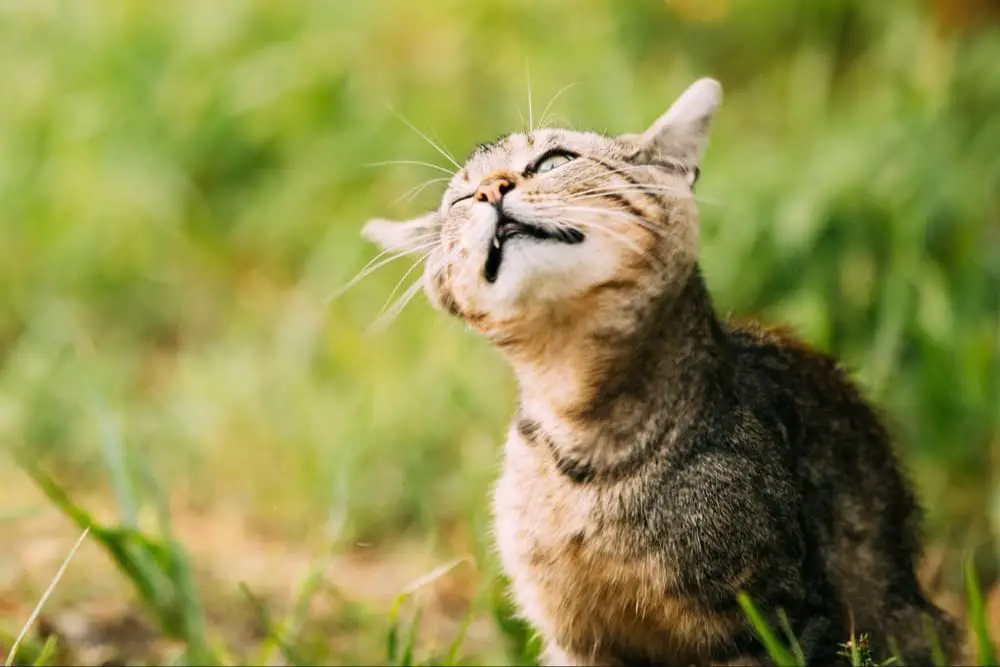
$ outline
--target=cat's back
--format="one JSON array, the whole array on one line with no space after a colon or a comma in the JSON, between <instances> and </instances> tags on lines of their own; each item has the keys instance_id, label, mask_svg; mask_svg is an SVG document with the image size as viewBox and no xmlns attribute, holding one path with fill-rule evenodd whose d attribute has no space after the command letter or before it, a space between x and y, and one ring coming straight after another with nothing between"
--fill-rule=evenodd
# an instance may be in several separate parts
<instances>
[{"instance_id":1,"label":"cat's back","mask_svg":"<svg viewBox=\"0 0 1000 667\"><path fill-rule=\"evenodd\" d=\"M791 444L806 522L827 576L846 606L856 609L871 609L894 590L902 597L910 596L916 588L911 576L915 559L919 556L919 524L922 514L895 453L890 434L876 408L869 402L834 357L810 348L785 328L768 328L753 322L730 326L736 385L749 400L766 401L782 421Z\"/></svg>"},{"instance_id":2,"label":"cat's back","mask_svg":"<svg viewBox=\"0 0 1000 667\"><path fill-rule=\"evenodd\" d=\"M810 347L785 327L769 327L753 322L729 324L734 385L747 402L765 402L778 415L806 468L822 466L826 472L847 468L850 473L859 472L858 465L876 472L897 468L890 435L878 411L834 357Z\"/></svg>"}]
</instances>

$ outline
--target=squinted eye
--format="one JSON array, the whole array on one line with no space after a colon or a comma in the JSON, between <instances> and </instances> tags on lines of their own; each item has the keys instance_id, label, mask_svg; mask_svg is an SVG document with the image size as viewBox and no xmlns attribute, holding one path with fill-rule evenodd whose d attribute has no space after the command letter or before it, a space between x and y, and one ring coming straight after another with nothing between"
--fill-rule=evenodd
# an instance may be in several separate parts
<instances>
[{"instance_id":1,"label":"squinted eye","mask_svg":"<svg viewBox=\"0 0 1000 667\"><path fill-rule=\"evenodd\" d=\"M448 205L449 208L465 200L471 199L474 195L474 192L466 195L461 196L451 201Z\"/></svg>"},{"instance_id":2,"label":"squinted eye","mask_svg":"<svg viewBox=\"0 0 1000 667\"><path fill-rule=\"evenodd\" d=\"M534 170L537 173L542 173L550 171L571 161L576 156L566 153L555 153L544 158L538 162Z\"/></svg>"}]
</instances>

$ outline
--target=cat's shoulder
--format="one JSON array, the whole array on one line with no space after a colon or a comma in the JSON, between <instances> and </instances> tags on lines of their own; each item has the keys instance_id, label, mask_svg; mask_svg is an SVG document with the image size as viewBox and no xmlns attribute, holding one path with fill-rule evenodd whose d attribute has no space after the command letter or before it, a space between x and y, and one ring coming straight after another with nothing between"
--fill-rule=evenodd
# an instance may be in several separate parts
<instances>
[{"instance_id":1,"label":"cat's shoulder","mask_svg":"<svg viewBox=\"0 0 1000 667\"><path fill-rule=\"evenodd\" d=\"M738 319L726 323L726 331L735 353L740 360L753 366L759 365L777 370L786 370L796 375L804 374L826 376L832 381L844 382L846 379L842 365L836 357L811 345L798 335L790 326L783 324L767 324L751 319Z\"/></svg>"},{"instance_id":2,"label":"cat's shoulder","mask_svg":"<svg viewBox=\"0 0 1000 667\"><path fill-rule=\"evenodd\" d=\"M862 428L883 440L886 436L883 424L884 417L876 405L871 402L856 379L838 357L808 344L786 325L768 325L752 320L742 320L728 324L727 333L733 350L735 383L742 396L757 395L759 400L782 404L782 414L813 423L816 428L828 425L831 420Z\"/></svg>"}]
</instances>

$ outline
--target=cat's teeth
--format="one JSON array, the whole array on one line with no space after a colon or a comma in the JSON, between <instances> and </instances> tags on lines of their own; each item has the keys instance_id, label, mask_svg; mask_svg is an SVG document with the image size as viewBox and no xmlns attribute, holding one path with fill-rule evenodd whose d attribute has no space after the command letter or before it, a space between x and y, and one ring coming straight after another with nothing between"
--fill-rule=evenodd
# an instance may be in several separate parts
<instances>
[{"instance_id":1,"label":"cat's teeth","mask_svg":"<svg viewBox=\"0 0 1000 667\"><path fill-rule=\"evenodd\" d=\"M493 247L497 249L498 251L500 248L500 241L498 237L494 236L493 241Z\"/></svg>"}]
</instances>

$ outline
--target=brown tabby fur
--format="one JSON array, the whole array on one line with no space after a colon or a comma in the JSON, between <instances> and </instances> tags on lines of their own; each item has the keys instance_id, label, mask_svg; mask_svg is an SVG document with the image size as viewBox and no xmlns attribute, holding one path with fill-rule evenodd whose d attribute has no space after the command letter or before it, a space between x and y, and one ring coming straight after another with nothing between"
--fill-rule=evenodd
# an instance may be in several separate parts
<instances>
[{"instance_id":1,"label":"brown tabby fur","mask_svg":"<svg viewBox=\"0 0 1000 667\"><path fill-rule=\"evenodd\" d=\"M364 233L385 248L403 253L428 252L423 285L433 304L487 337L504 353L518 379L519 401L505 448L505 465L494 494L495 538L519 608L545 638L548 664L596 665L767 664L767 659L735 598L745 590L777 628L777 610L784 610L810 664L830 664L852 630L870 633L876 659L887 657L892 639L904 664L931 664L923 617L931 619L947 655L955 659L955 624L924 597L913 571L919 551L918 506L893 454L889 436L876 414L832 357L811 350L782 330L727 324L718 318L697 264L698 217L692 192L712 115L722 96L717 82L698 80L646 133L616 137L546 128L508 136L476 150L449 184L439 210L406 224L372 220ZM528 223L532 230L498 241L513 223Z\"/></svg>"}]
</instances>

